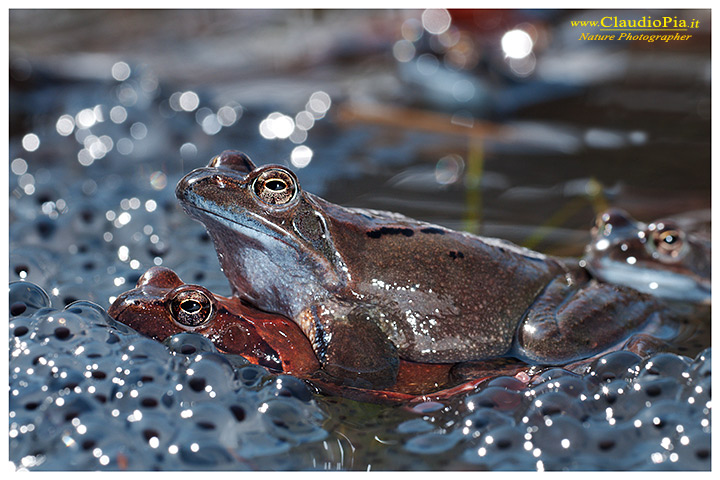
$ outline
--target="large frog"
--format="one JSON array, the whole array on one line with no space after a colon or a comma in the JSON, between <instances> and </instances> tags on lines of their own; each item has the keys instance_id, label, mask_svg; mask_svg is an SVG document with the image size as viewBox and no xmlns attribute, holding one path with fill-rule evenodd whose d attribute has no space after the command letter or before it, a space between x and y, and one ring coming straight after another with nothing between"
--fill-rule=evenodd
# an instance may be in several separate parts
<instances>
[{"instance_id":1,"label":"large frog","mask_svg":"<svg viewBox=\"0 0 720 480\"><path fill-rule=\"evenodd\" d=\"M539 364L563 364L592 355L625 340L631 333L656 318L659 306L651 297L626 287L599 283L575 263L549 257L502 240L480 237L415 220L396 213L340 207L302 190L293 171L278 165L255 166L245 154L228 150L211 160L208 167L196 169L180 180L175 192L188 215L204 224L215 245L224 272L238 297L262 310L288 316L301 327L325 371L346 384L379 387L395 383L400 359L426 363L453 363L507 356Z\"/></svg>"},{"instance_id":2,"label":"large frog","mask_svg":"<svg viewBox=\"0 0 720 480\"><path fill-rule=\"evenodd\" d=\"M479 364L426 364L400 361L396 382L382 390L361 390L350 387L339 387L326 377L308 340L296 324L283 316L265 313L243 303L236 297L226 297L214 294L201 286L186 284L171 269L155 266L140 277L135 288L120 295L107 310L111 317L141 333L161 342L178 333L190 332L206 336L221 352L239 355L254 364L261 365L275 372L287 373L309 380L322 391L339 394L361 400L378 402L440 399L471 390L479 383L491 376L521 374L519 378L529 379L527 372L532 373L532 368L519 362L505 361L492 361Z\"/></svg>"},{"instance_id":3,"label":"large frog","mask_svg":"<svg viewBox=\"0 0 720 480\"><path fill-rule=\"evenodd\" d=\"M660 219L648 224L636 221L625 211L615 208L598 214L592 232L592 241L587 247L583 262L596 277L606 282L630 286L640 291L668 299L702 303L709 303L711 295L711 241L700 233L682 227L680 221L673 219Z\"/></svg>"}]
</instances>

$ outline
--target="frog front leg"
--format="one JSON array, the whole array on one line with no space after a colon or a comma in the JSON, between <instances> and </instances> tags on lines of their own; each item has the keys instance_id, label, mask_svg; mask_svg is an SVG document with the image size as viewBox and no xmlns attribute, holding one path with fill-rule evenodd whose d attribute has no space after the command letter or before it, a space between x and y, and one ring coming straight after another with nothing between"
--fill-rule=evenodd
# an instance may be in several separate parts
<instances>
[{"instance_id":1,"label":"frog front leg","mask_svg":"<svg viewBox=\"0 0 720 480\"><path fill-rule=\"evenodd\" d=\"M589 281L577 273L574 279L558 278L552 281L529 308L516 333L515 354L521 359L544 364L562 364L587 357L619 344L640 327L658 314L659 306L653 298L629 288Z\"/></svg>"},{"instance_id":2,"label":"frog front leg","mask_svg":"<svg viewBox=\"0 0 720 480\"><path fill-rule=\"evenodd\" d=\"M395 346L374 320L378 315L372 307L353 307L331 302L311 306L301 312L298 323L309 340L325 372L344 384L357 387L378 389L390 387L395 384L399 366L399 357Z\"/></svg>"}]
</instances>

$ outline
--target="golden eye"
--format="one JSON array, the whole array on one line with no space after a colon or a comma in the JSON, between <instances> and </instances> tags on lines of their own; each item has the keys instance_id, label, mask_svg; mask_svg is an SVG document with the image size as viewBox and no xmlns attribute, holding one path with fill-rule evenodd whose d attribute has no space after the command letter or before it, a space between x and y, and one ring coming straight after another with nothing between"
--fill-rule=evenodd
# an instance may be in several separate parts
<instances>
[{"instance_id":1,"label":"golden eye","mask_svg":"<svg viewBox=\"0 0 720 480\"><path fill-rule=\"evenodd\" d=\"M183 326L194 327L200 326L208 322L213 318L215 311L212 300L206 294L199 290L193 289L185 289L176 293L172 298L169 305L170 311L174 319Z\"/></svg>"},{"instance_id":2,"label":"golden eye","mask_svg":"<svg viewBox=\"0 0 720 480\"><path fill-rule=\"evenodd\" d=\"M271 205L285 205L292 201L295 197L297 190L294 178L290 173L282 169L274 168L261 172L253 183L253 191L258 198L265 203Z\"/></svg>"},{"instance_id":3,"label":"golden eye","mask_svg":"<svg viewBox=\"0 0 720 480\"><path fill-rule=\"evenodd\" d=\"M663 255L673 257L677 257L681 252L685 243L684 240L684 232L669 223L658 223L652 231L653 244L657 252Z\"/></svg>"}]
</instances>

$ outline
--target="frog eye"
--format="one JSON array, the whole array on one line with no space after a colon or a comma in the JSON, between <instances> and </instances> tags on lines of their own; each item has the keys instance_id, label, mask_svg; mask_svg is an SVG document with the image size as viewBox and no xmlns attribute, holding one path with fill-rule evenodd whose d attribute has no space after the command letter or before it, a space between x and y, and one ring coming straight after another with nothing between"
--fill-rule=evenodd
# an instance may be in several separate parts
<instances>
[{"instance_id":1,"label":"frog eye","mask_svg":"<svg viewBox=\"0 0 720 480\"><path fill-rule=\"evenodd\" d=\"M208 322L213 318L215 311L213 303L207 294L198 289L185 289L177 292L171 299L169 305L170 311L175 321L185 326L192 327L198 327Z\"/></svg>"},{"instance_id":2,"label":"frog eye","mask_svg":"<svg viewBox=\"0 0 720 480\"><path fill-rule=\"evenodd\" d=\"M659 222L648 226L652 240L653 246L658 254L674 259L679 257L684 252L685 238L684 232L675 226L669 223L661 223Z\"/></svg>"},{"instance_id":3,"label":"frog eye","mask_svg":"<svg viewBox=\"0 0 720 480\"><path fill-rule=\"evenodd\" d=\"M295 197L297 190L296 183L293 176L285 170L277 168L273 168L264 171L258 175L253 184L253 191L258 198L265 203L271 205L285 205L291 202Z\"/></svg>"}]
</instances>

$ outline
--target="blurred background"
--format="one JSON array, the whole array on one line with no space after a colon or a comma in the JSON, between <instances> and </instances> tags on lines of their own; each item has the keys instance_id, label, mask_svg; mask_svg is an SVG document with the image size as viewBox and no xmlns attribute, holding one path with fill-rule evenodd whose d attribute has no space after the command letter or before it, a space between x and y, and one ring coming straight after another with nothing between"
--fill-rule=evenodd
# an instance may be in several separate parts
<instances>
[{"instance_id":1,"label":"blurred background","mask_svg":"<svg viewBox=\"0 0 720 480\"><path fill-rule=\"evenodd\" d=\"M220 292L227 291L209 244L182 245L177 231L202 232L202 228L181 213L172 194L178 178L227 148L245 150L257 164L280 163L293 167L305 189L339 204L397 211L416 218L511 241L552 254L581 255L595 212L609 205L621 207L643 221L676 214L695 217L702 229L710 223L710 10L622 10L622 18L673 16L700 21L687 42L579 41L581 33L600 33L595 27L572 27L570 21L596 20L619 12L596 10L429 10L14 10L10 11L10 147L11 249L37 247L56 254L97 253L97 261L128 280L98 297L111 297L154 263L181 270L195 258L199 263L189 275L208 274ZM11 280L21 277L30 260L11 263ZM108 276L102 268L97 282Z\"/></svg>"}]
</instances>

